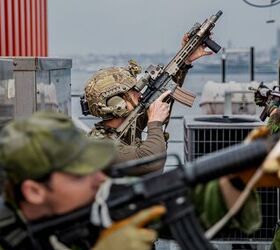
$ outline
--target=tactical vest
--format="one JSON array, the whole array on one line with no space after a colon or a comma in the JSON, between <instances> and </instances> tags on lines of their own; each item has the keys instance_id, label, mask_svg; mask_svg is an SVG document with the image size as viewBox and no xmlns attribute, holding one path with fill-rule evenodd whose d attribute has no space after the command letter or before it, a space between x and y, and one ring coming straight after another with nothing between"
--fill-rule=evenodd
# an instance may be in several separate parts
<instances>
[{"instance_id":1,"label":"tactical vest","mask_svg":"<svg viewBox=\"0 0 280 250\"><path fill-rule=\"evenodd\" d=\"M27 232L26 226L19 217L15 211L6 204L4 202L2 198L0 198L0 246L5 250L16 249L23 250L34 249L35 246L32 246L32 244L31 240L28 235L28 230Z\"/></svg>"},{"instance_id":2,"label":"tactical vest","mask_svg":"<svg viewBox=\"0 0 280 250\"><path fill-rule=\"evenodd\" d=\"M54 227L51 222L48 230L48 228L35 233L33 232L34 225L40 225L51 220L46 219L32 223L28 225L25 224L15 210L5 203L4 203L2 198L0 198L0 250L43 250L68 249L83 250L92 249L100 233L100 228L94 227L89 220L90 215L87 214L75 219L76 220L66 222Z\"/></svg>"},{"instance_id":3,"label":"tactical vest","mask_svg":"<svg viewBox=\"0 0 280 250\"><path fill-rule=\"evenodd\" d=\"M95 139L110 139L114 138L114 135L116 135L116 132L114 128L110 128L105 126L103 122L100 122L94 125L96 126L89 132L89 136L94 138ZM130 131L128 131L128 133L119 140L120 143L126 145L136 146L141 144L142 140L141 134L143 130L143 129L146 125L143 126L141 123L139 126L139 122L138 122L135 141L133 144L130 141Z\"/></svg>"}]
</instances>

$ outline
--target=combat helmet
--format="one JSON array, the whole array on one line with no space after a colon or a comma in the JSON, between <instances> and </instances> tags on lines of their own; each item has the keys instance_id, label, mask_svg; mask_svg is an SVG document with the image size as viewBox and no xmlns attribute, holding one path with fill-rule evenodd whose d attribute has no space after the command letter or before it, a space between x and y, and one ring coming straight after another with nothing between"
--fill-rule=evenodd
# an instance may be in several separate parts
<instances>
[{"instance_id":1,"label":"combat helmet","mask_svg":"<svg viewBox=\"0 0 280 250\"><path fill-rule=\"evenodd\" d=\"M92 116L100 117L104 120L106 120L118 117L126 117L129 113L126 103L125 97L126 93L136 85L137 81L136 77L141 71L141 67L134 61L130 59L128 67L111 67L100 70L92 76L90 78L87 82L85 89L85 93L84 98L87 103L88 107L88 111Z\"/></svg>"}]
</instances>

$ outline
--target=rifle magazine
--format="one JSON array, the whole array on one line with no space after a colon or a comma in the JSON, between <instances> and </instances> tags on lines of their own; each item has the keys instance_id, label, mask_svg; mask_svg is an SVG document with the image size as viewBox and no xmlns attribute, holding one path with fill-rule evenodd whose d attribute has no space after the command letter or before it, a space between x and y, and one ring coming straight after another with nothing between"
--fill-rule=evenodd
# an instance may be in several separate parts
<instances>
[{"instance_id":1,"label":"rifle magazine","mask_svg":"<svg viewBox=\"0 0 280 250\"><path fill-rule=\"evenodd\" d=\"M185 90L178 86L177 86L175 90L171 95L173 99L189 107L192 107L194 101L196 97L196 95L189 91Z\"/></svg>"}]
</instances>

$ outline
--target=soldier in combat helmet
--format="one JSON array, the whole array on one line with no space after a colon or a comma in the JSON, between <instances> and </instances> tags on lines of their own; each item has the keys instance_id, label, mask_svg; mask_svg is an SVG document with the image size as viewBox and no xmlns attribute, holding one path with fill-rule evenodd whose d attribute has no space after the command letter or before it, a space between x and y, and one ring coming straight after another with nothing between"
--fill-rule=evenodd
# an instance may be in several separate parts
<instances>
[{"instance_id":1,"label":"soldier in combat helmet","mask_svg":"<svg viewBox=\"0 0 280 250\"><path fill-rule=\"evenodd\" d=\"M136 76L141 72L141 68L135 61L130 61L127 68L117 67L113 67L102 69L90 77L85 87L85 93L84 97L88 105L90 115L102 118L101 122L97 123L90 133L90 136L101 139L106 138L112 138L115 133L115 129L121 124L129 113L137 104L141 94L134 88L137 82ZM135 125L135 141L130 141L130 136L131 130L119 140L117 162L121 162L134 159L141 158L147 156L166 152L166 146L167 134L163 132L162 126L168 118L170 114L170 105L163 101L171 92L165 92L153 103L150 106L147 112L138 118ZM203 56L211 54L211 52L205 50L204 46L200 46L191 56L185 64L185 68L178 72L174 80L179 86L182 86L188 69L192 67L191 62ZM164 165L163 161L155 164L151 164L142 167L132 173L134 175L140 175L155 171L161 171ZM145 127L147 127L147 138L143 141L141 135ZM188 41L188 33L183 37L182 46Z\"/></svg>"}]
</instances>

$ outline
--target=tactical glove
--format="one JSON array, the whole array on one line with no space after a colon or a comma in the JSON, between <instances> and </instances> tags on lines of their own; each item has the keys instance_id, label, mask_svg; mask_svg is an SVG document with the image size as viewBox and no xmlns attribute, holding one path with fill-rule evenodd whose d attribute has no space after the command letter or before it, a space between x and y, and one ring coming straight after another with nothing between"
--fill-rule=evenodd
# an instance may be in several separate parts
<instances>
[{"instance_id":1,"label":"tactical glove","mask_svg":"<svg viewBox=\"0 0 280 250\"><path fill-rule=\"evenodd\" d=\"M165 213L165 208L162 206L154 206L154 207L142 210L137 214L126 219L115 223L109 228L103 231L100 237L93 250L147 250L151 249L153 242L156 240L157 234L155 230L144 228L145 225L155 219L158 218Z\"/></svg>"},{"instance_id":2,"label":"tactical glove","mask_svg":"<svg viewBox=\"0 0 280 250\"><path fill-rule=\"evenodd\" d=\"M257 105L261 107L261 106L265 106L268 98L267 99L267 94L268 88L266 86L262 85L257 89L259 90L255 91L254 96L254 100L256 104Z\"/></svg>"}]
</instances>

